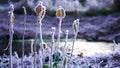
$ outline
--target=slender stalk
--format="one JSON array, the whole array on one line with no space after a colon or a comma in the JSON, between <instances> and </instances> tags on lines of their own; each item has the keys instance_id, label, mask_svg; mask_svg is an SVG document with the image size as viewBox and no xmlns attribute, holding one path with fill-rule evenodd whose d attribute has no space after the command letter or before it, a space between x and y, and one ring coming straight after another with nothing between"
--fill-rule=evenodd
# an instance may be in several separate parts
<instances>
[{"instance_id":1,"label":"slender stalk","mask_svg":"<svg viewBox=\"0 0 120 68\"><path fill-rule=\"evenodd\" d=\"M42 58L43 52L43 48L42 47L43 43L42 34L42 24L40 19L39 22L39 27L40 37L40 41L39 48L40 46L39 53L40 59L41 67L43 67L43 63L42 60L43 56Z\"/></svg>"},{"instance_id":2,"label":"slender stalk","mask_svg":"<svg viewBox=\"0 0 120 68\"><path fill-rule=\"evenodd\" d=\"M38 32L36 31L35 34L35 38L34 51L34 68L36 68L36 57L37 53L36 48L37 44ZM36 23L35 26L36 27L37 27L38 23ZM36 30L38 29L35 28L35 30Z\"/></svg>"},{"instance_id":3,"label":"slender stalk","mask_svg":"<svg viewBox=\"0 0 120 68\"><path fill-rule=\"evenodd\" d=\"M65 45L64 44L63 50L65 51L66 46L68 41L68 32L70 31L66 30L66 34Z\"/></svg>"},{"instance_id":4,"label":"slender stalk","mask_svg":"<svg viewBox=\"0 0 120 68\"><path fill-rule=\"evenodd\" d=\"M42 35L42 24L40 19L39 22L39 26L40 38L40 42L42 43L43 42Z\"/></svg>"},{"instance_id":5,"label":"slender stalk","mask_svg":"<svg viewBox=\"0 0 120 68\"><path fill-rule=\"evenodd\" d=\"M11 22L10 27L10 31L9 29L10 37L9 42L10 48L9 46L10 58L10 68L13 68L12 57L12 45L13 33L13 26Z\"/></svg>"},{"instance_id":6,"label":"slender stalk","mask_svg":"<svg viewBox=\"0 0 120 68\"><path fill-rule=\"evenodd\" d=\"M12 4L10 4L11 10L9 13L10 13L10 20L9 24L10 22L9 27L9 35L10 33L9 37L10 35L9 42L9 46L10 58L10 68L13 68L12 57L12 44L13 36L14 30L13 32L14 22L14 12L13 14L14 9L14 5Z\"/></svg>"},{"instance_id":7,"label":"slender stalk","mask_svg":"<svg viewBox=\"0 0 120 68\"><path fill-rule=\"evenodd\" d=\"M71 52L70 59L73 55L73 53L74 45L76 40L77 34L75 34L72 46L72 50Z\"/></svg>"},{"instance_id":8,"label":"slender stalk","mask_svg":"<svg viewBox=\"0 0 120 68\"><path fill-rule=\"evenodd\" d=\"M58 36L58 42L57 51L58 53L58 49L60 45L60 41L61 33L61 28L62 18L59 18L59 24L58 29L59 27Z\"/></svg>"},{"instance_id":9,"label":"slender stalk","mask_svg":"<svg viewBox=\"0 0 120 68\"><path fill-rule=\"evenodd\" d=\"M53 30L52 33L52 42L51 51L50 55L51 53L50 58L50 63L49 67L52 68L52 66L53 56L52 58L54 44L55 41L54 40L55 30L56 30L54 26L52 29Z\"/></svg>"},{"instance_id":10,"label":"slender stalk","mask_svg":"<svg viewBox=\"0 0 120 68\"><path fill-rule=\"evenodd\" d=\"M64 65L67 65L67 58L65 57L66 51L67 50L65 50L67 45L68 39L68 32L70 31L66 30L66 37L65 44L63 48L63 67L65 68L66 66ZM64 58L65 60L66 58L66 64L64 64L65 62Z\"/></svg>"},{"instance_id":11,"label":"slender stalk","mask_svg":"<svg viewBox=\"0 0 120 68\"><path fill-rule=\"evenodd\" d=\"M26 9L23 5L24 13L24 26L23 33L22 46L22 62L21 60L22 67L20 68L24 68L24 62L23 64L24 59L24 55L25 47L24 49L25 43L24 39L26 27L26 16L27 12L26 14Z\"/></svg>"}]
</instances>

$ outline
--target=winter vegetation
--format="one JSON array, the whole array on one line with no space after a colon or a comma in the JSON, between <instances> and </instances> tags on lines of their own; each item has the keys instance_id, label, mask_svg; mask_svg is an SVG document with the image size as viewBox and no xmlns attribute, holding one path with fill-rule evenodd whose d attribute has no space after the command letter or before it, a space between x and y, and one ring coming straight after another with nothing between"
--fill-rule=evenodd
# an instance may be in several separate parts
<instances>
[{"instance_id":1,"label":"winter vegetation","mask_svg":"<svg viewBox=\"0 0 120 68\"><path fill-rule=\"evenodd\" d=\"M120 54L119 52L120 48L120 44L113 40L113 50L110 52L106 54L98 53L96 53L92 55L84 55L82 51L78 54L77 55L73 54L75 50L75 47L77 47L76 42L79 30L79 28L81 24L79 19L77 19L73 20L73 24L70 24L73 26L71 26L74 32L74 35L72 39L71 45L68 45L69 41L68 39L70 31L69 29L65 30L64 35L65 33L64 41L61 41L62 27L62 23L64 18L67 16L66 11L86 11L90 9L90 8L95 9L93 8L102 9L112 9L109 6L113 4L113 0L72 0L41 0L36 3L34 3L34 0L27 0L27 5L35 12L37 20L35 24L36 28L38 25L39 29L33 28L32 26L31 28L35 29L36 33L35 34L35 38L30 40L30 51L29 55L26 55L25 52L25 38L27 19L27 8L29 7L23 6L24 16L24 24L22 40L22 46L21 44L22 51L21 56L20 58L17 52L13 52L12 47L13 38L14 30L13 31L15 18L14 14L14 10L16 7L14 3L14 5L10 3L10 7L9 8L10 10L8 15L9 19L9 41L8 45L9 51L9 55L4 54L1 56L0 57L0 68L118 68L120 67L120 63L117 62L120 62ZM56 11L56 17L59 21L60 22L56 22L58 26L58 27L51 26L51 37L49 43L44 41L43 36L44 38L43 33L44 31L42 30L43 26L43 20L46 14L47 10L52 10ZM55 34L57 34L57 42L55 39ZM25 0L21 0L22 3ZM55 31L57 30L58 32ZM80 42L79 44L81 44ZM71 5L72 4L74 5Z\"/></svg>"}]
</instances>

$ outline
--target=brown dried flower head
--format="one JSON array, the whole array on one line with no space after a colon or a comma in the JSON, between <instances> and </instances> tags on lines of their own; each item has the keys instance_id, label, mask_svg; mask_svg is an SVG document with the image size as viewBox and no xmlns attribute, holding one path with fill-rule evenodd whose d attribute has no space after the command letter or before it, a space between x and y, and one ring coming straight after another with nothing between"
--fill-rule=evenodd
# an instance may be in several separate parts
<instances>
[{"instance_id":1,"label":"brown dried flower head","mask_svg":"<svg viewBox=\"0 0 120 68\"><path fill-rule=\"evenodd\" d=\"M66 15L64 8L61 7L61 6L57 9L56 14L57 18L64 18Z\"/></svg>"},{"instance_id":2,"label":"brown dried flower head","mask_svg":"<svg viewBox=\"0 0 120 68\"><path fill-rule=\"evenodd\" d=\"M38 14L42 11L41 6L42 8L41 4L40 4L36 6L35 11L36 15L40 15Z\"/></svg>"},{"instance_id":3,"label":"brown dried flower head","mask_svg":"<svg viewBox=\"0 0 120 68\"><path fill-rule=\"evenodd\" d=\"M41 1L35 8L35 12L37 16L38 15L40 19L44 18L46 11L46 7L44 6L43 5Z\"/></svg>"}]
</instances>

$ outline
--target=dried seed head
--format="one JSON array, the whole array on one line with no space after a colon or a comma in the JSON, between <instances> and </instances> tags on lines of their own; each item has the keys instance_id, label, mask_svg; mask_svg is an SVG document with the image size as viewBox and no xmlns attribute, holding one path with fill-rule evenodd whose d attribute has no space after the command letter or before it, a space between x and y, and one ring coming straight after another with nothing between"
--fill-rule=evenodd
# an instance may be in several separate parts
<instances>
[{"instance_id":1,"label":"dried seed head","mask_svg":"<svg viewBox=\"0 0 120 68\"><path fill-rule=\"evenodd\" d=\"M39 19L43 19L45 17L46 11L46 7L44 6L42 6L42 10L39 14Z\"/></svg>"},{"instance_id":2,"label":"dried seed head","mask_svg":"<svg viewBox=\"0 0 120 68\"><path fill-rule=\"evenodd\" d=\"M11 9L9 13L10 13L10 21L13 25L14 23L14 19L15 17L13 11L14 13L14 5L12 4L10 4Z\"/></svg>"},{"instance_id":3,"label":"dried seed head","mask_svg":"<svg viewBox=\"0 0 120 68\"><path fill-rule=\"evenodd\" d=\"M57 18L64 18L66 15L64 8L61 7L61 6L57 9L56 14Z\"/></svg>"},{"instance_id":4,"label":"dried seed head","mask_svg":"<svg viewBox=\"0 0 120 68\"><path fill-rule=\"evenodd\" d=\"M36 15L40 15L39 14L42 10L42 3L41 2L35 7L35 11Z\"/></svg>"},{"instance_id":5,"label":"dried seed head","mask_svg":"<svg viewBox=\"0 0 120 68\"><path fill-rule=\"evenodd\" d=\"M39 2L37 6L35 8L35 12L37 16L38 14L39 18L39 19L43 19L45 15L46 11L46 7L44 6L43 6L42 2Z\"/></svg>"},{"instance_id":6,"label":"dried seed head","mask_svg":"<svg viewBox=\"0 0 120 68\"><path fill-rule=\"evenodd\" d=\"M75 33L77 33L79 28L79 19L76 19L73 23L73 29Z\"/></svg>"}]
</instances>

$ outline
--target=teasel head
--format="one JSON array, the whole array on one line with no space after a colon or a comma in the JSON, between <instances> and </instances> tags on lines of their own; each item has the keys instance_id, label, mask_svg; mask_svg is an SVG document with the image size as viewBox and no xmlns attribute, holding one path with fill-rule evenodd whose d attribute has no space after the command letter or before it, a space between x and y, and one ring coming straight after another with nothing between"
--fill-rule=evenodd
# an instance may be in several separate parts
<instances>
[{"instance_id":1,"label":"teasel head","mask_svg":"<svg viewBox=\"0 0 120 68\"><path fill-rule=\"evenodd\" d=\"M78 33L79 27L79 19L76 19L73 23L73 29L75 34Z\"/></svg>"},{"instance_id":2,"label":"teasel head","mask_svg":"<svg viewBox=\"0 0 120 68\"><path fill-rule=\"evenodd\" d=\"M45 15L46 11L46 8L41 1L40 1L37 6L36 6L34 10L39 19L43 19Z\"/></svg>"},{"instance_id":3,"label":"teasel head","mask_svg":"<svg viewBox=\"0 0 120 68\"><path fill-rule=\"evenodd\" d=\"M56 14L57 18L64 18L66 15L64 8L61 7L61 6L56 10Z\"/></svg>"},{"instance_id":4,"label":"teasel head","mask_svg":"<svg viewBox=\"0 0 120 68\"><path fill-rule=\"evenodd\" d=\"M14 19L15 17L13 11L14 13L14 6L15 5L11 4L10 5L11 8L9 14L10 12L10 21L12 24L13 26L14 24Z\"/></svg>"}]
</instances>

